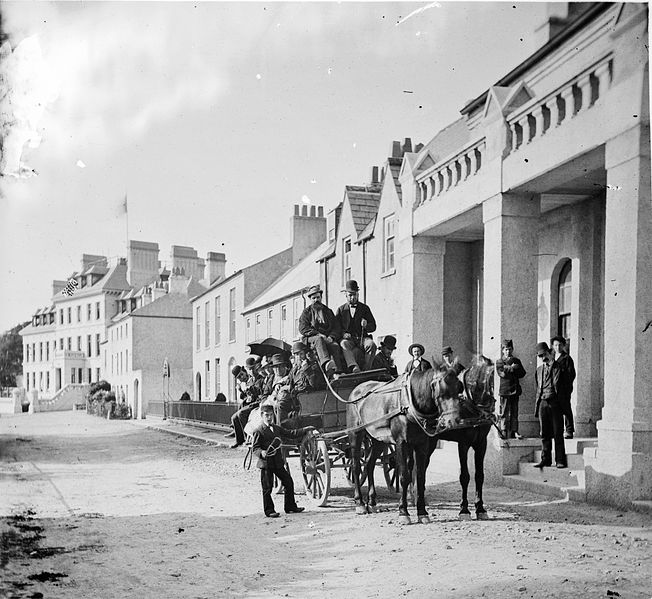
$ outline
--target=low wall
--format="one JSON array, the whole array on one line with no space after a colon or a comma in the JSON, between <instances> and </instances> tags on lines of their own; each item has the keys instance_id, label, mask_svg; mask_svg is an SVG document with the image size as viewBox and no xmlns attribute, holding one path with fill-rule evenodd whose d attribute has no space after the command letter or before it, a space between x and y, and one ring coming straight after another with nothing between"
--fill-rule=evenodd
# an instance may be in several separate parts
<instances>
[{"instance_id":1,"label":"low wall","mask_svg":"<svg viewBox=\"0 0 652 599\"><path fill-rule=\"evenodd\" d=\"M159 401L149 401L147 413L154 416L171 418L200 423L222 424L226 426L230 425L231 417L237 410L238 406L233 403L212 402L178 401L165 402Z\"/></svg>"}]
</instances>

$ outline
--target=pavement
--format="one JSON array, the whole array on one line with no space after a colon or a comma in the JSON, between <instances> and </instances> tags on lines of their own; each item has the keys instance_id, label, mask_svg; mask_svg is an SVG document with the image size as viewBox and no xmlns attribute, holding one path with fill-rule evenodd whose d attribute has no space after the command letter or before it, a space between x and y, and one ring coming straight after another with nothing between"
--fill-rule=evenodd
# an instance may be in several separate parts
<instances>
[{"instance_id":1,"label":"pavement","mask_svg":"<svg viewBox=\"0 0 652 599\"><path fill-rule=\"evenodd\" d=\"M136 426L147 428L163 432L182 437L198 440L221 447L230 448L234 442L234 438L224 437L230 432L230 428L226 426L205 424L206 425L185 423L180 421L150 416L145 419L126 421Z\"/></svg>"}]
</instances>

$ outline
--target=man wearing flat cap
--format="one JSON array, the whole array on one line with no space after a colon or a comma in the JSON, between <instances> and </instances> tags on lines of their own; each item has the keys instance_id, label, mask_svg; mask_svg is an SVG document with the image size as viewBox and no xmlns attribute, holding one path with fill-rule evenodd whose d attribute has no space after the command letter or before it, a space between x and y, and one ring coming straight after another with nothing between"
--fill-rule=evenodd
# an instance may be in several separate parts
<instances>
[{"instance_id":1,"label":"man wearing flat cap","mask_svg":"<svg viewBox=\"0 0 652 599\"><path fill-rule=\"evenodd\" d=\"M566 352L566 340L563 336L559 335L551 338L551 344L554 351L554 358L556 363L560 366L561 372L561 377L559 395L562 407L564 418L565 438L572 439L574 434L574 419L571 404L571 397L573 390L573 384L576 377L576 373L573 360L570 355Z\"/></svg>"},{"instance_id":2,"label":"man wearing flat cap","mask_svg":"<svg viewBox=\"0 0 652 599\"><path fill-rule=\"evenodd\" d=\"M519 398L522 392L519 380L525 376L526 372L520 360L513 355L513 342L510 338L502 341L501 352L501 358L496 361L496 370L500 378L499 394L500 400L500 410L499 414L501 431L506 438L522 438L518 431L518 418Z\"/></svg>"},{"instance_id":3,"label":"man wearing flat cap","mask_svg":"<svg viewBox=\"0 0 652 599\"><path fill-rule=\"evenodd\" d=\"M346 282L344 291L347 302L338 308L336 314L342 333L341 348L349 372L360 372L361 368L366 370L376 352L376 345L368 335L376 330L376 323L370 308L365 304L359 301L359 287L357 281L351 279Z\"/></svg>"},{"instance_id":4,"label":"man wearing flat cap","mask_svg":"<svg viewBox=\"0 0 652 599\"><path fill-rule=\"evenodd\" d=\"M542 441L542 453L540 462L534 465L538 468L552 466L552 448L554 440L554 448L555 460L557 468L567 468L567 462L563 432L563 413L558 394L560 383L561 369L555 361L551 350L545 342L539 342L536 347L537 356L541 361L541 365L537 368L535 377L536 387L536 398L535 417L539 416L540 426L540 433Z\"/></svg>"},{"instance_id":5,"label":"man wearing flat cap","mask_svg":"<svg viewBox=\"0 0 652 599\"><path fill-rule=\"evenodd\" d=\"M372 365L372 369L385 369L395 378L399 375L393 359L392 354L396 347L396 338L391 335L386 335L380 343L380 347L373 360Z\"/></svg>"},{"instance_id":6,"label":"man wearing flat cap","mask_svg":"<svg viewBox=\"0 0 652 599\"><path fill-rule=\"evenodd\" d=\"M418 370L423 371L431 369L432 365L423 357L425 350L424 346L418 343L414 343L408 347L408 352L412 357L410 361L406 365L404 372L409 374L414 370Z\"/></svg>"},{"instance_id":7,"label":"man wearing flat cap","mask_svg":"<svg viewBox=\"0 0 652 599\"><path fill-rule=\"evenodd\" d=\"M308 288L307 295L311 302L303 311L299 319L299 331L306 341L316 352L321 366L325 373L330 376L336 372L344 372L344 366L339 342L342 337L342 333L338 320L330 309L322 303L322 290L318 284Z\"/></svg>"}]
</instances>

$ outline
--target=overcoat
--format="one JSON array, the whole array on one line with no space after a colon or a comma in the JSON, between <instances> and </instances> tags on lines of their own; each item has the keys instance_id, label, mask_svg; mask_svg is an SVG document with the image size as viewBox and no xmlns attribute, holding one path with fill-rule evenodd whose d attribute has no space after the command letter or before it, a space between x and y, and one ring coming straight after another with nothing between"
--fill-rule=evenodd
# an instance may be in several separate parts
<instances>
[{"instance_id":1,"label":"overcoat","mask_svg":"<svg viewBox=\"0 0 652 599\"><path fill-rule=\"evenodd\" d=\"M520 360L513 356L507 359L501 358L496 361L496 370L500 378L499 396L520 396L522 391L519 380L525 376L526 372Z\"/></svg>"},{"instance_id":2,"label":"overcoat","mask_svg":"<svg viewBox=\"0 0 652 599\"><path fill-rule=\"evenodd\" d=\"M354 315L351 316L350 304L346 303L342 305L337 309L336 316L339 322L342 333L348 332L358 343L362 335L362 327L361 322L364 318L367 322L365 333L373 333L376 329L376 322L370 308L364 303L359 302L356 306Z\"/></svg>"},{"instance_id":3,"label":"overcoat","mask_svg":"<svg viewBox=\"0 0 652 599\"><path fill-rule=\"evenodd\" d=\"M330 337L336 342L340 340L342 336L341 328L338 320L331 310L327 306L323 305L321 307L323 322L318 318L318 311L313 305L309 305L303 311L299 319L299 332L305 339L322 334Z\"/></svg>"},{"instance_id":4,"label":"overcoat","mask_svg":"<svg viewBox=\"0 0 652 599\"><path fill-rule=\"evenodd\" d=\"M267 451L275 438L286 439L299 439L305 435L311 428L305 427L294 429L290 429L274 424L268 425L261 423L252 434L252 452L257 458L257 467L261 469L269 467L272 468L284 468L283 452L279 449L272 455L265 457L261 457L261 451Z\"/></svg>"}]
</instances>

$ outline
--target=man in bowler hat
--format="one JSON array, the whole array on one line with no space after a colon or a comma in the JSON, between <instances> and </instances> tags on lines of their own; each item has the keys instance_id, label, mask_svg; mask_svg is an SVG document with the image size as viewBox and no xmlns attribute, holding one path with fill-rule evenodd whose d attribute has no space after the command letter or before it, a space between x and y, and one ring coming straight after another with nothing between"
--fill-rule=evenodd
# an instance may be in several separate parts
<instances>
[{"instance_id":1,"label":"man in bowler hat","mask_svg":"<svg viewBox=\"0 0 652 599\"><path fill-rule=\"evenodd\" d=\"M464 369L465 371L465 366L459 362L458 358L454 354L453 348L450 346L446 346L442 348L442 359L443 361L442 365L455 371L455 373L459 375Z\"/></svg>"},{"instance_id":2,"label":"man in bowler hat","mask_svg":"<svg viewBox=\"0 0 652 599\"><path fill-rule=\"evenodd\" d=\"M376 346L372 339L365 334L372 333L376 330L376 322L370 308L365 304L359 301L359 287L357 281L351 279L346 282L345 287L346 303L337 308L336 317L339 322L342 332L341 349L349 372L360 372L361 368L366 370L376 352Z\"/></svg>"},{"instance_id":3,"label":"man in bowler hat","mask_svg":"<svg viewBox=\"0 0 652 599\"><path fill-rule=\"evenodd\" d=\"M395 378L399 375L393 359L391 356L396 347L396 338L391 335L386 335L382 340L378 351L373 359L372 365L372 369L385 369Z\"/></svg>"},{"instance_id":4,"label":"man in bowler hat","mask_svg":"<svg viewBox=\"0 0 652 599\"><path fill-rule=\"evenodd\" d=\"M555 460L557 468L567 468L567 462L563 432L563 413L561 403L558 394L560 383L561 369L554 359L552 352L546 342L539 342L536 347L537 356L543 361L537 369L535 377L536 387L536 398L535 417L539 416L542 445L542 453L540 462L534 465L538 468L552 466L552 448L554 440L554 448Z\"/></svg>"},{"instance_id":5,"label":"man in bowler hat","mask_svg":"<svg viewBox=\"0 0 652 599\"><path fill-rule=\"evenodd\" d=\"M519 398L522 392L519 380L525 376L526 372L520 360L513 355L513 340L505 339L502 343L501 349L502 355L496 362L496 370L500 378L499 394L500 398L500 413L499 413L501 429L506 438L522 438L518 431L518 406Z\"/></svg>"},{"instance_id":6,"label":"man in bowler hat","mask_svg":"<svg viewBox=\"0 0 652 599\"><path fill-rule=\"evenodd\" d=\"M285 467L282 450L280 446L282 439L301 439L305 434L313 432L315 427L306 427L294 429L289 429L274 423L274 409L272 405L264 403L260 407L262 421L252 434L252 451L257 460L257 466L261 472L261 483L264 513L267 517L278 518L280 514L276 511L272 498L274 475L279 479L284 488L284 509L286 513L298 513L303 512L305 508L297 506L294 494L294 485L292 477Z\"/></svg>"},{"instance_id":7,"label":"man in bowler hat","mask_svg":"<svg viewBox=\"0 0 652 599\"><path fill-rule=\"evenodd\" d=\"M342 337L342 332L338 320L330 309L322 303L322 291L319 285L315 285L309 288L306 295L312 303L304 309L299 319L299 330L302 335L317 354L321 367L329 377L336 372L344 372L344 366L339 342Z\"/></svg>"},{"instance_id":8,"label":"man in bowler hat","mask_svg":"<svg viewBox=\"0 0 652 599\"><path fill-rule=\"evenodd\" d=\"M554 351L554 358L556 363L560 366L561 372L561 377L559 393L561 403L564 417L565 438L572 439L574 434L574 419L571 404L571 397L573 389L573 383L576 377L576 373L573 360L570 355L566 352L566 340L563 336L559 335L551 338L551 344Z\"/></svg>"}]
</instances>

